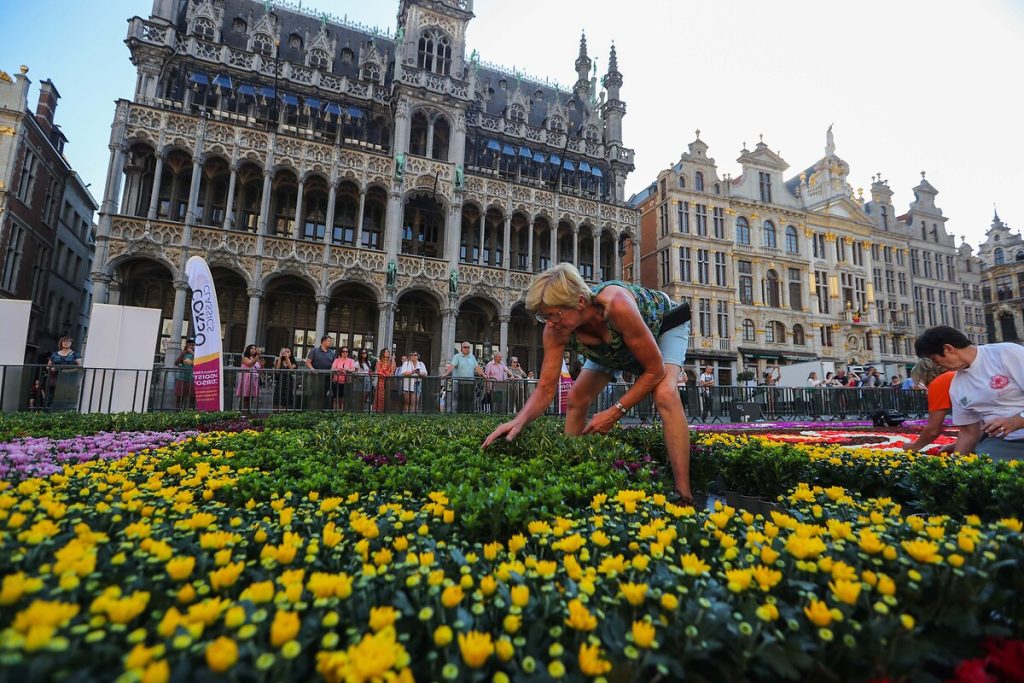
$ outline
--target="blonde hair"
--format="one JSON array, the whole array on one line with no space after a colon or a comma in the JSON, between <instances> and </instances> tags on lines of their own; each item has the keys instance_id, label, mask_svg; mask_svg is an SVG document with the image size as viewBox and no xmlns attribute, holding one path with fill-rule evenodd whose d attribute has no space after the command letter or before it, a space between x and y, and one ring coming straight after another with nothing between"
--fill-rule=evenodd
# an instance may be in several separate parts
<instances>
[{"instance_id":1,"label":"blonde hair","mask_svg":"<svg viewBox=\"0 0 1024 683\"><path fill-rule=\"evenodd\" d=\"M946 369L936 364L931 359L923 358L915 365L911 371L910 376L914 383L926 386L938 377L946 372Z\"/></svg>"},{"instance_id":2,"label":"blonde hair","mask_svg":"<svg viewBox=\"0 0 1024 683\"><path fill-rule=\"evenodd\" d=\"M589 303L593 296L591 291L577 269L571 263L560 263L534 276L527 291L525 302L527 310L535 314L542 306L568 308L576 306L581 296Z\"/></svg>"}]
</instances>

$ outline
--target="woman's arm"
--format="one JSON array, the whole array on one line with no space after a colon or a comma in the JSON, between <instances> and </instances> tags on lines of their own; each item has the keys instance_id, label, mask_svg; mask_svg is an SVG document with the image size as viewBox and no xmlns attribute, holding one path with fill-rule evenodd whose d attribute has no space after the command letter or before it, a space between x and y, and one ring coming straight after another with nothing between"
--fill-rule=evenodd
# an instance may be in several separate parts
<instances>
[{"instance_id":1,"label":"woman's arm","mask_svg":"<svg viewBox=\"0 0 1024 683\"><path fill-rule=\"evenodd\" d=\"M534 390L514 419L499 426L483 442L484 449L502 436L511 441L531 422L544 413L556 395L565 347L568 340L568 334L557 333L546 325L543 331L543 362L540 372L540 377Z\"/></svg>"},{"instance_id":2,"label":"woman's arm","mask_svg":"<svg viewBox=\"0 0 1024 683\"><path fill-rule=\"evenodd\" d=\"M910 451L919 451L926 446L930 444L941 434L945 417L950 412L947 408L928 412L928 422L919 435L916 441L906 447L905 450Z\"/></svg>"}]
</instances>

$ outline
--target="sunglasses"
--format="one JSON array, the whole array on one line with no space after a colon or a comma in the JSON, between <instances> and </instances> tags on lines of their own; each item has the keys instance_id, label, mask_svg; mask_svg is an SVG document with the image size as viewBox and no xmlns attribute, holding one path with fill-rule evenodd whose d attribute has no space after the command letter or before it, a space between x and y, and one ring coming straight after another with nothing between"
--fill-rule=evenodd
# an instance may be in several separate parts
<instances>
[{"instance_id":1,"label":"sunglasses","mask_svg":"<svg viewBox=\"0 0 1024 683\"><path fill-rule=\"evenodd\" d=\"M565 310L558 310L556 313L544 314L540 312L535 313L535 318L539 323L546 324L550 321L555 322L559 321Z\"/></svg>"}]
</instances>

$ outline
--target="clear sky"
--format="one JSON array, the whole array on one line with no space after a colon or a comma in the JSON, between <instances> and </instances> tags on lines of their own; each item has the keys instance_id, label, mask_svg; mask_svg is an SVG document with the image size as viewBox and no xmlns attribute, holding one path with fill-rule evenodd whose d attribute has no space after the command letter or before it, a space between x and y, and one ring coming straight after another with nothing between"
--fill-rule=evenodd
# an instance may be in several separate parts
<instances>
[{"instance_id":1,"label":"clear sky","mask_svg":"<svg viewBox=\"0 0 1024 683\"><path fill-rule=\"evenodd\" d=\"M736 160L744 142L752 148L760 136L789 163L788 178L823 156L827 126L833 122L837 153L851 165L851 185L867 190L875 172L889 181L898 211L905 210L923 170L940 193L937 202L949 219L949 230L977 247L990 223L995 203L1002 219L1016 230L1024 224L1024 147L1019 123L1024 105L1024 3L1017 0L866 0L854 4L816 0L697 2L690 0L519 0L476 0L468 35L469 49L478 49L482 59L572 86L580 31L585 29L591 54L604 74L610 42L616 41L626 109L624 143L636 150L636 170L627 181L627 195L640 190L680 157L698 127L722 173L740 173ZM136 74L124 41L129 16L150 16L151 0L38 0L6 3L0 29L0 68L14 75L24 63L33 82L29 105L34 110L39 80L51 78L62 95L56 118L70 140L66 153L97 199L102 198L114 99L132 97ZM394 31L398 0L304 0L302 5Z\"/></svg>"}]
</instances>

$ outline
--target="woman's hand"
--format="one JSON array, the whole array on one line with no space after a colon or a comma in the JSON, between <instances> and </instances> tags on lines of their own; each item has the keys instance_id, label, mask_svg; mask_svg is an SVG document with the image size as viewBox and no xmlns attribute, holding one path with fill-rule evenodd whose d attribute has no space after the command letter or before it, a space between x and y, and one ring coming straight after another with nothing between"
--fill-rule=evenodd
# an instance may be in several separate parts
<instances>
[{"instance_id":1,"label":"woman's hand","mask_svg":"<svg viewBox=\"0 0 1024 683\"><path fill-rule=\"evenodd\" d=\"M617 408L613 407L595 414L583 430L583 434L589 434L593 433L600 434L607 434L616 423L621 415L621 411Z\"/></svg>"},{"instance_id":2,"label":"woman's hand","mask_svg":"<svg viewBox=\"0 0 1024 683\"><path fill-rule=\"evenodd\" d=\"M504 435L506 441L512 442L522 430L522 426L514 420L500 425L483 441L482 448L486 448Z\"/></svg>"}]
</instances>

